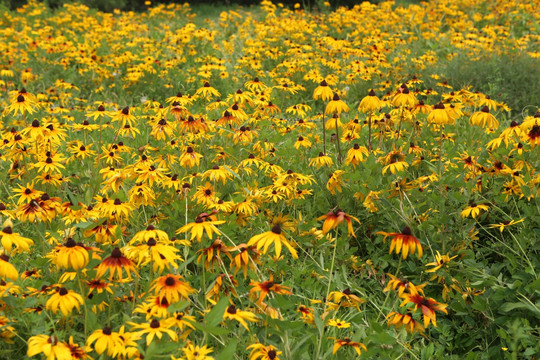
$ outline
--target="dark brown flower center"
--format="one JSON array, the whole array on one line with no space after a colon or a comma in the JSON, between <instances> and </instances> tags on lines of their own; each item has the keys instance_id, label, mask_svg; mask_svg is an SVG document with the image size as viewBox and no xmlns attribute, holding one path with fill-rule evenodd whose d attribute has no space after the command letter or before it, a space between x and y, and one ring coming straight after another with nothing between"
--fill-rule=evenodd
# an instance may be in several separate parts
<instances>
[{"instance_id":1,"label":"dark brown flower center","mask_svg":"<svg viewBox=\"0 0 540 360\"><path fill-rule=\"evenodd\" d=\"M111 257L114 258L120 258L122 257L122 253L120 249L118 248L114 248L111 254Z\"/></svg>"},{"instance_id":2,"label":"dark brown flower center","mask_svg":"<svg viewBox=\"0 0 540 360\"><path fill-rule=\"evenodd\" d=\"M281 228L279 224L277 224L273 226L271 230L274 234L278 234L278 235L282 233Z\"/></svg>"},{"instance_id":3,"label":"dark brown flower center","mask_svg":"<svg viewBox=\"0 0 540 360\"><path fill-rule=\"evenodd\" d=\"M76 246L76 243L74 239L72 238L68 238L65 244L64 245L65 247L72 248Z\"/></svg>"},{"instance_id":4,"label":"dark brown flower center","mask_svg":"<svg viewBox=\"0 0 540 360\"><path fill-rule=\"evenodd\" d=\"M151 328L155 329L160 327L160 323L159 320L155 319L151 321L150 326Z\"/></svg>"},{"instance_id":5,"label":"dark brown flower center","mask_svg":"<svg viewBox=\"0 0 540 360\"><path fill-rule=\"evenodd\" d=\"M402 234L407 236L411 236L412 234L411 229L407 226L402 230Z\"/></svg>"}]
</instances>

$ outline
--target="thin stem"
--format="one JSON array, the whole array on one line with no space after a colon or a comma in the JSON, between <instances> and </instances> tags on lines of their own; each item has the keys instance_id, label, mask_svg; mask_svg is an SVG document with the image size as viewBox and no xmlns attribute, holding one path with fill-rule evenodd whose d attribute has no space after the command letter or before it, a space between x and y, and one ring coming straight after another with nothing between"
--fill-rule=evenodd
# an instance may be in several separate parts
<instances>
[{"instance_id":1,"label":"thin stem","mask_svg":"<svg viewBox=\"0 0 540 360\"><path fill-rule=\"evenodd\" d=\"M330 291L333 275L333 271L335 263L335 259L337 250L338 234L338 230L336 227L336 238L334 244L334 248L331 262L331 266L329 272L328 284L326 294L324 301L324 307L323 316L326 312L327 308L327 301ZM323 330L320 332L319 337L317 349L317 353L315 359L319 359L320 349L321 351L322 339L323 338L325 331L324 327Z\"/></svg>"},{"instance_id":2,"label":"thin stem","mask_svg":"<svg viewBox=\"0 0 540 360\"><path fill-rule=\"evenodd\" d=\"M373 112L370 112L368 119L368 148L370 152L372 151L371 138L371 134L372 124L371 120Z\"/></svg>"},{"instance_id":3,"label":"thin stem","mask_svg":"<svg viewBox=\"0 0 540 360\"><path fill-rule=\"evenodd\" d=\"M385 306L388 300L390 294L390 290L389 290L385 299L382 306L381 306L379 314L377 318L377 321L379 321L380 317L383 313ZM400 255L399 260L399 261L396 271L395 275L396 279L399 272L402 261L402 257Z\"/></svg>"},{"instance_id":4,"label":"thin stem","mask_svg":"<svg viewBox=\"0 0 540 360\"><path fill-rule=\"evenodd\" d=\"M337 157L338 163L342 164L341 163L342 161L342 157L340 143L339 128L339 126L336 120L336 139L338 151L338 159Z\"/></svg>"},{"instance_id":5,"label":"thin stem","mask_svg":"<svg viewBox=\"0 0 540 360\"><path fill-rule=\"evenodd\" d=\"M323 134L323 153L326 154L326 144L325 127L325 103L323 100L322 122Z\"/></svg>"}]
</instances>

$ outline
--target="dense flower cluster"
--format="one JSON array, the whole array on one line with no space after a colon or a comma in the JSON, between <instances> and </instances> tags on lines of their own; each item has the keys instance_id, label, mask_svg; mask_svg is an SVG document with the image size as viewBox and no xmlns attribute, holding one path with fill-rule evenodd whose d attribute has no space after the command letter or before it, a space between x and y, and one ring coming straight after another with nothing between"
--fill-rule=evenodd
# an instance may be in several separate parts
<instances>
[{"instance_id":1,"label":"dense flower cluster","mask_svg":"<svg viewBox=\"0 0 540 360\"><path fill-rule=\"evenodd\" d=\"M488 49L497 55L514 48L538 59L538 36L524 31L507 37L517 13L525 27L533 27L539 16L530 2L436 1L403 7L387 2L313 12L302 11L300 4L291 10L264 0L258 11L228 10L200 26L188 5L158 5L140 13L99 13L80 5L67 5L54 12L33 0L15 12L1 13L0 94L1 119L0 166L4 177L0 191L0 347L31 357L41 354L48 359L88 359L101 356L118 359L149 359L159 355L179 359L247 358L251 359L324 358L337 354L343 359L366 354L388 358L418 352L437 330L457 337L479 320L494 321L485 310L485 287L508 285L496 277L477 282L478 262L499 261L505 252L527 269L519 283L536 280L534 245L523 240L532 232L540 191L539 158L540 112L511 117L509 106L471 88L455 89L438 74L419 76L440 58L452 59L459 52L475 59ZM444 51L425 50L436 41ZM530 300L526 308L538 310Z\"/></svg>"}]
</instances>

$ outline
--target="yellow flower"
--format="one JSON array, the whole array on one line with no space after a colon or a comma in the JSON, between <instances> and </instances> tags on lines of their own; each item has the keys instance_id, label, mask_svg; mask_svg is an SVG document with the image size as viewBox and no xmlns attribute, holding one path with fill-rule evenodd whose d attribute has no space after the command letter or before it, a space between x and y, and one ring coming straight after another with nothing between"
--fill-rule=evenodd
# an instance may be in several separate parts
<instances>
[{"instance_id":1,"label":"yellow flower","mask_svg":"<svg viewBox=\"0 0 540 360\"><path fill-rule=\"evenodd\" d=\"M205 345L201 347L193 344L191 341L182 349L185 359L186 360L213 360L214 358L207 355L213 352L213 348L209 348ZM184 358L179 358L171 357L171 360L183 360Z\"/></svg>"},{"instance_id":2,"label":"yellow flower","mask_svg":"<svg viewBox=\"0 0 540 360\"><path fill-rule=\"evenodd\" d=\"M412 94L406 85L402 85L401 89L394 97L392 101L394 106L397 107L406 107L411 108L415 106L417 102L417 101L413 93Z\"/></svg>"},{"instance_id":3,"label":"yellow flower","mask_svg":"<svg viewBox=\"0 0 540 360\"><path fill-rule=\"evenodd\" d=\"M248 311L244 311L239 309L234 306L236 305L230 305L226 310L224 314L224 319L229 319L238 321L248 332L250 330L246 321L255 322L259 321L256 315Z\"/></svg>"},{"instance_id":4,"label":"yellow flower","mask_svg":"<svg viewBox=\"0 0 540 360\"><path fill-rule=\"evenodd\" d=\"M65 318L68 315L72 312L74 308L80 309L80 305L84 303L82 296L75 292L62 287L57 290L49 299L46 303L45 308L56 314L60 310Z\"/></svg>"},{"instance_id":5,"label":"yellow flower","mask_svg":"<svg viewBox=\"0 0 540 360\"><path fill-rule=\"evenodd\" d=\"M415 331L417 331L421 334L425 333L424 332L424 328L421 323L413 319L412 314L408 313L407 314L403 314L395 312L390 312L387 317L388 321L388 326L393 326L396 328L405 327L406 331L411 334Z\"/></svg>"},{"instance_id":6,"label":"yellow flower","mask_svg":"<svg viewBox=\"0 0 540 360\"><path fill-rule=\"evenodd\" d=\"M162 276L156 279L150 289L150 291L154 290L156 295L161 299L166 299L169 304L173 304L183 299L188 299L189 295L196 291L190 286L188 282L182 281L183 277L180 275L171 275Z\"/></svg>"},{"instance_id":7,"label":"yellow flower","mask_svg":"<svg viewBox=\"0 0 540 360\"><path fill-rule=\"evenodd\" d=\"M491 114L490 115L488 106L484 106L479 112L476 112L471 116L470 121L473 125L477 125L481 127L486 128L494 129L498 128L499 124L498 120Z\"/></svg>"},{"instance_id":8,"label":"yellow flower","mask_svg":"<svg viewBox=\"0 0 540 360\"><path fill-rule=\"evenodd\" d=\"M365 345L361 343L352 341L351 340L350 338L346 338L342 339L336 339L334 344L332 353L335 354L342 346L352 347L359 356L361 355L361 349L365 350L363 351L368 351Z\"/></svg>"},{"instance_id":9,"label":"yellow flower","mask_svg":"<svg viewBox=\"0 0 540 360\"><path fill-rule=\"evenodd\" d=\"M320 152L318 156L319 157L312 158L309 163L309 166L316 166L317 169L319 169L324 166L325 166L329 167L333 165L333 161L332 160L329 156L321 152Z\"/></svg>"},{"instance_id":10,"label":"yellow flower","mask_svg":"<svg viewBox=\"0 0 540 360\"><path fill-rule=\"evenodd\" d=\"M37 335L31 337L28 341L28 345L27 356L32 357L38 354L43 353L47 358L47 360L68 360L72 359L71 353L69 348L64 342L59 342L57 337L54 335Z\"/></svg>"},{"instance_id":11,"label":"yellow flower","mask_svg":"<svg viewBox=\"0 0 540 360\"><path fill-rule=\"evenodd\" d=\"M352 225L352 220L354 220L360 224L360 222L357 218L345 213L341 209L337 208L330 211L325 215L319 217L315 220L319 221L324 219L325 220L323 224L322 230L323 234L327 234L330 230L335 229L338 225L344 221L346 221L348 229L348 235L351 236L356 237Z\"/></svg>"},{"instance_id":12,"label":"yellow flower","mask_svg":"<svg viewBox=\"0 0 540 360\"><path fill-rule=\"evenodd\" d=\"M450 258L448 254L444 255L440 255L439 251L437 251L437 255L435 256L436 260L435 262L429 263L425 265L428 266L432 266L434 267L425 271L426 272L434 272L440 269L447 264L453 259L457 257L457 255L451 257Z\"/></svg>"},{"instance_id":13,"label":"yellow flower","mask_svg":"<svg viewBox=\"0 0 540 360\"><path fill-rule=\"evenodd\" d=\"M200 95L204 98L208 99L214 96L219 98L220 94L219 91L218 91L214 88L210 86L209 82L205 82L203 86L196 91L195 95L198 96Z\"/></svg>"},{"instance_id":14,"label":"yellow flower","mask_svg":"<svg viewBox=\"0 0 540 360\"><path fill-rule=\"evenodd\" d=\"M169 323L165 321L162 324L158 319L154 319L149 323L139 324L128 322L128 324L132 325L134 329L141 329L134 333L137 337L141 337L146 334L146 346L150 345L155 336L159 339L163 338L163 333L165 333L174 341L178 340L177 334L173 330L169 329Z\"/></svg>"},{"instance_id":15,"label":"yellow flower","mask_svg":"<svg viewBox=\"0 0 540 360\"><path fill-rule=\"evenodd\" d=\"M95 351L99 354L107 353L107 355L111 357L115 357L123 352L124 347L121 339L118 333L112 331L110 327L106 326L102 329L99 329L93 332L88 338L86 342L89 347L95 342L94 347Z\"/></svg>"},{"instance_id":16,"label":"yellow flower","mask_svg":"<svg viewBox=\"0 0 540 360\"><path fill-rule=\"evenodd\" d=\"M260 343L257 343L250 345L246 348L252 350L249 356L249 360L280 360L279 356L283 352L276 350L278 349L271 345L266 346Z\"/></svg>"},{"instance_id":17,"label":"yellow flower","mask_svg":"<svg viewBox=\"0 0 540 360\"><path fill-rule=\"evenodd\" d=\"M422 257L423 253L422 247L418 239L412 235L411 229L407 226L399 233L388 233L380 231L376 233L384 236L383 242L388 236L392 237L392 240L389 252L390 253L395 249L397 255L402 251L402 255L403 259L406 259L409 253L413 254L417 251L418 258Z\"/></svg>"},{"instance_id":18,"label":"yellow flower","mask_svg":"<svg viewBox=\"0 0 540 360\"><path fill-rule=\"evenodd\" d=\"M18 233L14 233L12 227L11 221L7 220L4 224L4 228L0 232L0 243L7 254L28 251L30 247L34 243L31 239L23 237ZM14 245L15 249L12 251Z\"/></svg>"},{"instance_id":19,"label":"yellow flower","mask_svg":"<svg viewBox=\"0 0 540 360\"><path fill-rule=\"evenodd\" d=\"M358 110L358 111L365 112L374 112L380 109L382 105L382 104L380 100L376 95L372 88L367 96L362 99L359 105Z\"/></svg>"},{"instance_id":20,"label":"yellow flower","mask_svg":"<svg viewBox=\"0 0 540 360\"><path fill-rule=\"evenodd\" d=\"M0 279L9 279L14 280L14 281L18 279L19 275L15 267L10 263L9 262L9 258L10 257L5 254L1 254L3 255L0 255Z\"/></svg>"},{"instance_id":21,"label":"yellow flower","mask_svg":"<svg viewBox=\"0 0 540 360\"><path fill-rule=\"evenodd\" d=\"M461 216L464 218L470 216L474 218L478 217L482 211L488 211L489 207L487 205L483 204L477 204L473 202L461 212Z\"/></svg>"},{"instance_id":22,"label":"yellow flower","mask_svg":"<svg viewBox=\"0 0 540 360\"><path fill-rule=\"evenodd\" d=\"M327 324L329 326L335 327L338 328L349 328L351 324L347 322L343 321L339 319L330 319Z\"/></svg>"},{"instance_id":23,"label":"yellow flower","mask_svg":"<svg viewBox=\"0 0 540 360\"><path fill-rule=\"evenodd\" d=\"M331 101L327 104L325 112L327 114L340 114L343 112L348 112L349 108L345 102L341 100L339 96L335 93Z\"/></svg>"},{"instance_id":24,"label":"yellow flower","mask_svg":"<svg viewBox=\"0 0 540 360\"><path fill-rule=\"evenodd\" d=\"M82 244L77 244L72 238L68 238L68 239L64 245L58 246L54 249L52 255L53 261L59 268L68 269L78 270L84 268L88 264L89 260L89 256L88 252Z\"/></svg>"},{"instance_id":25,"label":"yellow flower","mask_svg":"<svg viewBox=\"0 0 540 360\"><path fill-rule=\"evenodd\" d=\"M453 120L449 115L449 114L445 108L444 104L440 103L436 105L435 105L433 109L429 114L426 120L430 123L438 124L441 125L450 124L454 121Z\"/></svg>"},{"instance_id":26,"label":"yellow flower","mask_svg":"<svg viewBox=\"0 0 540 360\"><path fill-rule=\"evenodd\" d=\"M191 231L191 236L190 240L193 240L195 237L200 243L202 240L202 238L205 232L210 240L213 239L213 233L219 234L218 235L222 233L217 229L215 225L219 225L225 223L225 221L220 221L214 220L214 221L209 218L204 218L199 215L193 223L189 223L180 228L176 232L177 234L184 233Z\"/></svg>"},{"instance_id":27,"label":"yellow flower","mask_svg":"<svg viewBox=\"0 0 540 360\"><path fill-rule=\"evenodd\" d=\"M499 229L502 234L506 227L511 226L524 221L524 219L522 219L515 221L516 220L505 221L501 223L497 224L492 224L488 227L491 228L499 228Z\"/></svg>"},{"instance_id":28,"label":"yellow flower","mask_svg":"<svg viewBox=\"0 0 540 360\"><path fill-rule=\"evenodd\" d=\"M415 304L414 311L421 309L423 314L424 322L424 327L427 327L431 322L436 328L436 316L435 311L440 311L448 314L446 307L449 305L439 303L433 299L424 297L419 294L414 288L410 288L410 294L403 294L403 301L400 306L403 306L409 303Z\"/></svg>"},{"instance_id":29,"label":"yellow flower","mask_svg":"<svg viewBox=\"0 0 540 360\"><path fill-rule=\"evenodd\" d=\"M250 246L256 245L258 250L263 248L262 252L266 254L270 245L274 242L275 254L279 257L281 253L282 245L286 247L292 255L293 258L298 258L297 252L285 237L282 232L280 225L277 224L272 227L271 231L266 232L258 235L253 236L249 241L247 245Z\"/></svg>"},{"instance_id":30,"label":"yellow flower","mask_svg":"<svg viewBox=\"0 0 540 360\"><path fill-rule=\"evenodd\" d=\"M367 148L363 146L359 146L358 144L354 144L353 148L349 149L346 157L345 162L346 165L351 164L355 167L365 160L365 159L369 154L369 152Z\"/></svg>"}]
</instances>

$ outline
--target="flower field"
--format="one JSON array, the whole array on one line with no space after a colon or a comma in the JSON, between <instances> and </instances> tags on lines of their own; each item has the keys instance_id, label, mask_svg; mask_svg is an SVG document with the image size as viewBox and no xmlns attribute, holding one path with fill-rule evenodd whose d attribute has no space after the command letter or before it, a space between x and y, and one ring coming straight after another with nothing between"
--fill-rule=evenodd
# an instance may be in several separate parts
<instances>
[{"instance_id":1,"label":"flower field","mask_svg":"<svg viewBox=\"0 0 540 360\"><path fill-rule=\"evenodd\" d=\"M264 359L540 359L540 112L539 108L540 4L528 1L440 0L405 5L388 1L333 8L327 2L307 11L299 4L291 8L265 0L258 7L224 7L218 15L206 17L187 4L147 5L146 11L104 13L76 3L52 10L34 0L14 11L0 6L0 226L0 359ZM463 76L467 66L487 66L504 58L503 71L479 77ZM536 84L536 92L525 91L527 84Z\"/></svg>"}]
</instances>

